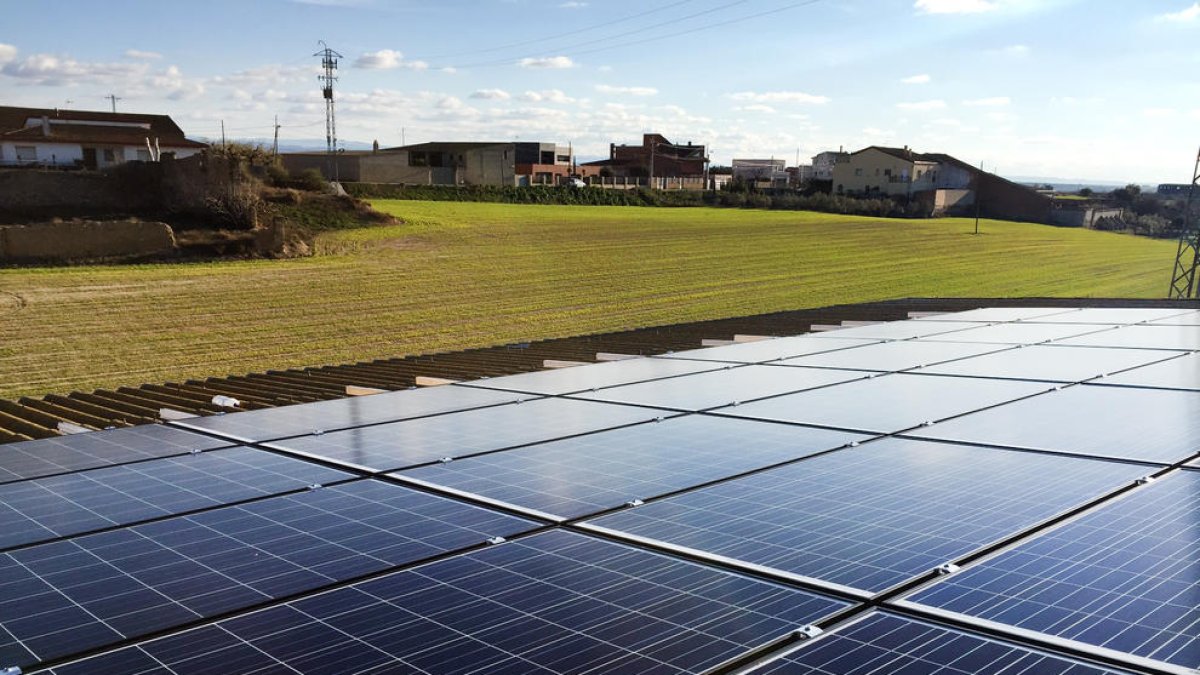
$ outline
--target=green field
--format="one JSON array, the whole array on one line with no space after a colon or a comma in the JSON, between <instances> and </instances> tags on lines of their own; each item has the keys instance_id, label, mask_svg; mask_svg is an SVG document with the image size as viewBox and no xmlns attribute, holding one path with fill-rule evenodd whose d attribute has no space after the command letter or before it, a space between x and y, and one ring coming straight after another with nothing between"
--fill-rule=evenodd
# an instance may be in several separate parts
<instances>
[{"instance_id":1,"label":"green field","mask_svg":"<svg viewBox=\"0 0 1200 675\"><path fill-rule=\"evenodd\" d=\"M773 212L726 209L535 206L444 202L378 201L374 206L404 219L403 225L320 234L312 258L129 266L0 269L0 397L238 373L275 368L345 362L686 321L909 296L1073 296L1156 297L1165 292L1176 244L1117 234L988 221L976 237L969 219L893 220L800 212Z\"/></svg>"}]
</instances>

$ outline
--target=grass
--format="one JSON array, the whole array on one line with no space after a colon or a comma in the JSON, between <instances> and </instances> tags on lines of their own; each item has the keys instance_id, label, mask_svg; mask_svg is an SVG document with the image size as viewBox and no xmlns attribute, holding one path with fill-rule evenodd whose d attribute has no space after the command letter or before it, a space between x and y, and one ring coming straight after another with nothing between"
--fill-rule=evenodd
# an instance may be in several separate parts
<instances>
[{"instance_id":1,"label":"grass","mask_svg":"<svg viewBox=\"0 0 1200 675\"><path fill-rule=\"evenodd\" d=\"M0 269L0 398L368 359L660 324L908 296L1081 296L1156 297L1165 291L1176 244L1118 234L989 221L975 237L968 219L892 220L800 212L506 205L477 203L377 201L375 207L405 220L401 225L329 231L316 237L314 258L127 266Z\"/></svg>"}]
</instances>

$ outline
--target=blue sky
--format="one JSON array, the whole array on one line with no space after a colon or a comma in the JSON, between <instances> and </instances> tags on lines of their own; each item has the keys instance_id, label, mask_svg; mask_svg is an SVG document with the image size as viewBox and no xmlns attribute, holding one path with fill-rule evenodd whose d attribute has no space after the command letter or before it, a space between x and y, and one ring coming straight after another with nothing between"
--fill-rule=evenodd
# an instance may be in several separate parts
<instances>
[{"instance_id":1,"label":"blue sky","mask_svg":"<svg viewBox=\"0 0 1200 675\"><path fill-rule=\"evenodd\" d=\"M643 132L657 131L676 141L710 144L718 164L735 157L808 157L822 150L887 144L948 153L1006 175L1148 182L1187 182L1200 135L1200 18L1200 3L1193 0L730 0L378 0L4 1L0 40L0 104L105 109L110 91L120 97L119 110L171 113L192 137L216 137L223 119L231 137L270 137L273 115L279 115L282 140L323 138L323 107L316 79L318 39L343 53L338 86L339 138L398 146L428 140L540 140L572 143L581 156L606 156L609 142L638 142Z\"/></svg>"}]
</instances>

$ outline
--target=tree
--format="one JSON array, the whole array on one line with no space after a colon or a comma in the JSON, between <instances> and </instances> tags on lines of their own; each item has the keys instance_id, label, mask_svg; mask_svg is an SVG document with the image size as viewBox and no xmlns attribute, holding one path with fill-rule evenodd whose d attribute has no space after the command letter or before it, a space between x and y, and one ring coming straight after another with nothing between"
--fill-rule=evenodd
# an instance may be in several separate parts
<instances>
[{"instance_id":1,"label":"tree","mask_svg":"<svg viewBox=\"0 0 1200 675\"><path fill-rule=\"evenodd\" d=\"M1079 195L1085 197L1090 197L1094 195L1094 191L1090 188L1086 187L1082 187L1078 192Z\"/></svg>"}]
</instances>

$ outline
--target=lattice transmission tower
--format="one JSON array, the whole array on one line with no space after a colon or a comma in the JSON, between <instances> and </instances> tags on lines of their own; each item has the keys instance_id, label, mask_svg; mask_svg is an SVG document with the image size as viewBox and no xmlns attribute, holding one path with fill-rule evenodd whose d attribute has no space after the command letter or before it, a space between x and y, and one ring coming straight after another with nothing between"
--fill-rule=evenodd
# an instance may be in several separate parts
<instances>
[{"instance_id":1,"label":"lattice transmission tower","mask_svg":"<svg viewBox=\"0 0 1200 675\"><path fill-rule=\"evenodd\" d=\"M1191 184L1185 204L1183 221L1169 295L1170 299L1183 299L1200 298L1200 289L1196 284L1196 274L1200 261L1200 219L1196 212L1200 210L1200 158L1200 151L1198 151Z\"/></svg>"},{"instance_id":2,"label":"lattice transmission tower","mask_svg":"<svg viewBox=\"0 0 1200 675\"><path fill-rule=\"evenodd\" d=\"M333 50L323 41L318 42L324 48L313 55L321 57L323 74L317 76L321 84L323 97L326 105L326 127L328 175L332 181L338 181L336 121L335 117L334 84L338 79L335 73L338 66L338 59L344 58L341 54Z\"/></svg>"}]
</instances>

